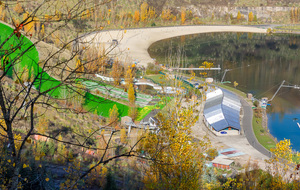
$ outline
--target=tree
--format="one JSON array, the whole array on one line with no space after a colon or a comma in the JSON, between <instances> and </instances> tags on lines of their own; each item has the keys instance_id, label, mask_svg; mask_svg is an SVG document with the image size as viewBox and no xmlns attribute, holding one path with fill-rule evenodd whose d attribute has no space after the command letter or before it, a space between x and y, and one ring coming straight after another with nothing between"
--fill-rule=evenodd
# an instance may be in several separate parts
<instances>
[{"instance_id":1,"label":"tree","mask_svg":"<svg viewBox=\"0 0 300 190\"><path fill-rule=\"evenodd\" d=\"M83 73L85 69L84 68L83 64L82 64L80 59L78 58L77 57L76 65L76 69L78 72L79 73ZM58 37L57 39L59 39Z\"/></svg>"},{"instance_id":2,"label":"tree","mask_svg":"<svg viewBox=\"0 0 300 190\"><path fill-rule=\"evenodd\" d=\"M248 16L248 21L251 22L252 22L254 17L252 11L251 11Z\"/></svg>"},{"instance_id":3,"label":"tree","mask_svg":"<svg viewBox=\"0 0 300 190\"><path fill-rule=\"evenodd\" d=\"M292 24L293 22L294 24L295 20L294 7L292 7L290 11L290 18Z\"/></svg>"},{"instance_id":4,"label":"tree","mask_svg":"<svg viewBox=\"0 0 300 190\"><path fill-rule=\"evenodd\" d=\"M141 19L139 19L143 22L147 22L146 21L148 17L148 4L145 2L144 2L141 4L140 11L141 9L140 14Z\"/></svg>"},{"instance_id":5,"label":"tree","mask_svg":"<svg viewBox=\"0 0 300 190\"><path fill-rule=\"evenodd\" d=\"M258 16L254 15L253 21L255 22L259 21L257 19L257 17Z\"/></svg>"},{"instance_id":6,"label":"tree","mask_svg":"<svg viewBox=\"0 0 300 190\"><path fill-rule=\"evenodd\" d=\"M149 7L149 9L148 14L150 19L154 19L156 16L155 10L154 7Z\"/></svg>"},{"instance_id":7,"label":"tree","mask_svg":"<svg viewBox=\"0 0 300 190\"><path fill-rule=\"evenodd\" d=\"M169 8L164 10L163 10L161 14L161 18L166 21L168 21L172 19L173 16L174 18L174 15L172 14L170 9Z\"/></svg>"},{"instance_id":8,"label":"tree","mask_svg":"<svg viewBox=\"0 0 300 190\"><path fill-rule=\"evenodd\" d=\"M109 110L109 116L108 125L115 126L117 123L119 119L119 114L118 109L116 105L114 105L112 109Z\"/></svg>"},{"instance_id":9,"label":"tree","mask_svg":"<svg viewBox=\"0 0 300 190\"><path fill-rule=\"evenodd\" d=\"M21 6L19 2L18 1L15 7L14 6L14 11L18 13L18 14L22 14L24 11L23 7Z\"/></svg>"},{"instance_id":10,"label":"tree","mask_svg":"<svg viewBox=\"0 0 300 190\"><path fill-rule=\"evenodd\" d=\"M181 7L181 24L183 25L185 23L186 19L186 8L185 7Z\"/></svg>"},{"instance_id":11,"label":"tree","mask_svg":"<svg viewBox=\"0 0 300 190\"><path fill-rule=\"evenodd\" d=\"M111 76L114 80L114 85L119 85L121 81L121 77L122 75L123 69L119 62L117 61L116 60L113 64L111 74Z\"/></svg>"},{"instance_id":12,"label":"tree","mask_svg":"<svg viewBox=\"0 0 300 190\"><path fill-rule=\"evenodd\" d=\"M93 128L90 123L86 123L84 118L92 108L81 109L84 102L93 102L96 107L107 101L103 98L88 98L87 94L94 97L85 86L86 74L97 74L95 73L87 73L84 67L90 62L100 57L93 57L86 60L79 59L86 52L82 46L70 53L68 49L82 39L78 34L75 26L84 11L91 8L99 9L109 1L98 2L91 0L66 2L63 7L61 1L51 0L47 1L18 1L22 7L26 7L26 11L19 23L15 23L18 17L17 12L13 11L17 3L5 2L5 9L1 1L1 17L8 25L0 23L1 30L0 49L0 60L1 64L0 81L0 133L1 139L0 160L1 164L5 161L5 167L1 166L0 189L16 189L28 186L35 181L39 186L35 189L45 189L41 185L52 184L52 179L38 172L44 168L43 162L35 159L48 159L49 164L54 164L50 161L60 156L60 159L67 159L71 167L81 172L66 180L63 187L73 189L87 177L89 173L100 165L104 165L116 158L134 155L134 146L118 154L108 155L107 151L116 149L112 144L112 138L116 131L110 131L105 138L105 146L102 150L102 156L94 158L95 164L89 168L78 162L74 162L76 153L84 154L83 149L99 150L93 142L99 134L99 127ZM60 47L54 47L50 44L41 43L47 38L51 38L55 32L59 33L58 39L60 43ZM52 119L48 129L42 127L42 116L46 114ZM33 144L31 140L36 134L47 139L47 142L39 142ZM54 144L52 150L50 146L40 153L36 148L48 142ZM72 102L74 98L78 104L75 108L66 103L61 104L60 101ZM82 27L81 31L87 33L94 32L93 27ZM65 112L67 117L74 116L68 121L64 120L60 121L60 115ZM29 174L23 170L35 172L36 178L30 181ZM47 27L47 31L39 31L39 26ZM28 38L21 33L23 29ZM55 155L51 157L52 153L50 151L55 151ZM35 166L42 169L34 170ZM82 99L78 101L76 95ZM51 125L55 124L55 130ZM73 132L68 131L72 128ZM102 82L94 81L100 84ZM101 58L105 57L104 53Z\"/></svg>"},{"instance_id":13,"label":"tree","mask_svg":"<svg viewBox=\"0 0 300 190\"><path fill-rule=\"evenodd\" d=\"M130 105L134 105L135 101L135 93L134 88L132 83L129 84L128 93L128 97L130 104Z\"/></svg>"},{"instance_id":14,"label":"tree","mask_svg":"<svg viewBox=\"0 0 300 190\"><path fill-rule=\"evenodd\" d=\"M237 17L236 17L238 21L242 18L242 13L241 15L240 11L238 11Z\"/></svg>"},{"instance_id":15,"label":"tree","mask_svg":"<svg viewBox=\"0 0 300 190\"><path fill-rule=\"evenodd\" d=\"M134 76L134 72L133 68L132 68L129 66L128 65L125 75L125 82L126 88L129 88L132 83L133 85Z\"/></svg>"},{"instance_id":16,"label":"tree","mask_svg":"<svg viewBox=\"0 0 300 190\"><path fill-rule=\"evenodd\" d=\"M267 169L269 173L273 175L275 177L275 181L274 179L272 184L273 188L275 187L279 189L285 189L286 184L291 182L297 178L299 176L297 176L299 168L299 159L300 154L298 153L293 153L293 152L290 146L291 146L290 140L286 139L277 143L275 148L271 148L270 150L272 153L272 157L268 160L266 161L267 165Z\"/></svg>"},{"instance_id":17,"label":"tree","mask_svg":"<svg viewBox=\"0 0 300 190\"><path fill-rule=\"evenodd\" d=\"M139 23L140 19L140 14L138 10L136 12L135 10L134 17L134 22L135 24Z\"/></svg>"},{"instance_id":18,"label":"tree","mask_svg":"<svg viewBox=\"0 0 300 190\"><path fill-rule=\"evenodd\" d=\"M136 107L137 106L131 106L129 110L128 116L132 118L133 122L138 116L138 111Z\"/></svg>"},{"instance_id":19,"label":"tree","mask_svg":"<svg viewBox=\"0 0 300 190\"><path fill-rule=\"evenodd\" d=\"M127 142L127 138L126 129L124 128L122 128L120 132L121 133L120 138L121 143L126 144Z\"/></svg>"},{"instance_id":20,"label":"tree","mask_svg":"<svg viewBox=\"0 0 300 190\"><path fill-rule=\"evenodd\" d=\"M299 11L298 7L295 7L294 14L295 19L295 23L298 23L299 17Z\"/></svg>"},{"instance_id":21,"label":"tree","mask_svg":"<svg viewBox=\"0 0 300 190\"><path fill-rule=\"evenodd\" d=\"M201 188L201 182L202 168L204 164L204 154L209 146L206 140L194 141L191 135L191 128L198 119L198 115L193 113L193 106L188 106L188 108L183 108L180 99L176 99L173 106L165 114L159 113L157 116L158 124L159 128L158 133L154 133L148 132L141 148L146 154L148 159L154 161L149 163L150 166L146 173L144 180L147 189L197 189Z\"/></svg>"}]
</instances>

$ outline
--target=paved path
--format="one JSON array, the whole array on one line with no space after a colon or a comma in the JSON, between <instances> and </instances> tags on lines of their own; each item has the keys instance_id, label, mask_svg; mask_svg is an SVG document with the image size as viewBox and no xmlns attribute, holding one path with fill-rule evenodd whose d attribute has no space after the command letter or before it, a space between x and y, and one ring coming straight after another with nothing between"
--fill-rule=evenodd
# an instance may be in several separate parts
<instances>
[{"instance_id":1,"label":"paved path","mask_svg":"<svg viewBox=\"0 0 300 190\"><path fill-rule=\"evenodd\" d=\"M242 98L239 99L241 99L241 103L243 107L244 112L243 123L242 122L243 126L244 133L249 143L250 144L256 149L263 154L269 157L271 157L271 152L269 151L260 144L257 140L254 133L252 125L253 113L252 109L248 103Z\"/></svg>"},{"instance_id":2,"label":"paved path","mask_svg":"<svg viewBox=\"0 0 300 190\"><path fill-rule=\"evenodd\" d=\"M270 157L270 152L260 145L257 140L254 134L252 126L252 120L253 114L252 109L249 104L245 101L243 97L239 96L244 112L244 116L242 122L243 130L241 135L231 136L216 136L208 130L203 121L203 104L198 108L200 111L199 119L196 124L192 127L193 135L194 137L199 139L203 138L206 134L209 138L213 146L214 147L220 150L226 148L233 148L242 152L246 154L246 155L236 157L235 159L243 165L247 163L250 159L258 164L261 169L266 169L266 165L265 160Z\"/></svg>"},{"instance_id":3,"label":"paved path","mask_svg":"<svg viewBox=\"0 0 300 190\"><path fill-rule=\"evenodd\" d=\"M85 36L82 40L83 42L92 44L96 47L100 47L109 50L113 47L115 47L110 53L111 56L116 56L121 60L128 63L136 62L138 66L142 66L146 67L148 63L152 63L155 62L150 56L147 51L150 45L155 42L160 40L178 36L194 34L202 33L221 32L247 32L262 33L266 33L267 30L256 26L202 26L180 26L170 27L148 28L130 29L126 30L117 30L96 32ZM113 40L118 40L118 46L113 46Z\"/></svg>"}]
</instances>

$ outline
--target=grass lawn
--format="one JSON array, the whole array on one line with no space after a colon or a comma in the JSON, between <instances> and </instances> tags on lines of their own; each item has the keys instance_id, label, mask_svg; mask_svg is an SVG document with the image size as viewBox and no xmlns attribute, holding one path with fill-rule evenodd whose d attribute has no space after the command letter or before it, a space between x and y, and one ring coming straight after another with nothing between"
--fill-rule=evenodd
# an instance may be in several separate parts
<instances>
[{"instance_id":1,"label":"grass lawn","mask_svg":"<svg viewBox=\"0 0 300 190\"><path fill-rule=\"evenodd\" d=\"M272 148L276 147L276 143L269 135L268 131L262 127L262 119L260 118L253 117L253 130L256 137L259 143L267 149L270 150Z\"/></svg>"},{"instance_id":2,"label":"grass lawn","mask_svg":"<svg viewBox=\"0 0 300 190\"><path fill-rule=\"evenodd\" d=\"M220 84L217 84L219 87L229 90L243 97L246 97L246 94L243 92L233 87L232 87L222 84L218 83Z\"/></svg>"},{"instance_id":3,"label":"grass lawn","mask_svg":"<svg viewBox=\"0 0 300 190\"><path fill-rule=\"evenodd\" d=\"M175 82L172 80L167 80L165 76L161 74L156 74L158 75L149 75L144 78L148 79L146 78L152 79L155 83L160 85L163 86L173 86L171 85Z\"/></svg>"},{"instance_id":4,"label":"grass lawn","mask_svg":"<svg viewBox=\"0 0 300 190\"><path fill-rule=\"evenodd\" d=\"M275 27L275 29L282 30L300 30L300 26L298 25L283 25L285 26L281 26Z\"/></svg>"}]
</instances>

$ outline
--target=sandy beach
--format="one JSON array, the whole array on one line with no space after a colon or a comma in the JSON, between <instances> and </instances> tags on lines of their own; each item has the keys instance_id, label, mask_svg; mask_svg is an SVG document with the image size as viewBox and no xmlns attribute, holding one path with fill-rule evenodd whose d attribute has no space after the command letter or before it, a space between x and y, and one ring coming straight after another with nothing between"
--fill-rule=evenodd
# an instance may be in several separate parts
<instances>
[{"instance_id":1,"label":"sandy beach","mask_svg":"<svg viewBox=\"0 0 300 190\"><path fill-rule=\"evenodd\" d=\"M177 26L175 27L146 28L134 29L128 29L107 31L103 31L91 34L87 36L83 39L84 42L88 42L95 46L100 47L105 47L106 51L110 51L109 55L117 58L128 63L137 63L137 66L147 66L148 63L153 63L154 61L149 55L147 50L151 44L157 41L169 38L174 37L185 35L196 34L200 33L223 32L245 32L262 33L266 33L266 29L256 27L240 26ZM114 39L115 43L112 43Z\"/></svg>"}]
</instances>

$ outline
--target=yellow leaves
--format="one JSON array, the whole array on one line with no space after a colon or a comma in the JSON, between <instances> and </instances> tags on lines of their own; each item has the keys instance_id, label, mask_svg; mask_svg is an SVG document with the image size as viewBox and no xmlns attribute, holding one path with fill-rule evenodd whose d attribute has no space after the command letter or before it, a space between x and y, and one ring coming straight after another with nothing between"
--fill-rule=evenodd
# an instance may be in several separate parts
<instances>
[{"instance_id":1,"label":"yellow leaves","mask_svg":"<svg viewBox=\"0 0 300 190\"><path fill-rule=\"evenodd\" d=\"M9 159L8 162L9 163L12 161Z\"/></svg>"},{"instance_id":2,"label":"yellow leaves","mask_svg":"<svg viewBox=\"0 0 300 190\"><path fill-rule=\"evenodd\" d=\"M234 82L234 86L235 88L239 85L238 84L235 80Z\"/></svg>"},{"instance_id":3,"label":"yellow leaves","mask_svg":"<svg viewBox=\"0 0 300 190\"><path fill-rule=\"evenodd\" d=\"M32 140L29 138L25 141L30 144L31 144Z\"/></svg>"},{"instance_id":4,"label":"yellow leaves","mask_svg":"<svg viewBox=\"0 0 300 190\"><path fill-rule=\"evenodd\" d=\"M141 8L141 16L140 14L141 18L141 21L144 22L147 20L148 14L148 4L145 2L144 1L141 5L140 10Z\"/></svg>"},{"instance_id":5,"label":"yellow leaves","mask_svg":"<svg viewBox=\"0 0 300 190\"><path fill-rule=\"evenodd\" d=\"M238 22L242 17L242 15L240 11L238 11L237 18Z\"/></svg>"},{"instance_id":6,"label":"yellow leaves","mask_svg":"<svg viewBox=\"0 0 300 190\"><path fill-rule=\"evenodd\" d=\"M185 183L179 183L177 179L180 178L187 178L198 179L200 174L197 172L202 167L203 163L201 153L197 151L200 147L205 150L207 145L205 143L193 142L191 134L191 126L193 126L197 118L193 111L193 107L189 106L187 108L183 108L179 102L174 100L175 104L166 114L159 113L156 117L160 122L159 126L160 132L157 134L149 133L147 134L141 150L145 151L151 157L155 157L162 164L150 164L150 171L145 172L147 175L144 179L145 184L150 186L154 189L158 186L163 189L172 189L180 187L180 189L190 189L191 186L197 186L199 185L197 180L190 180ZM163 150L158 152L157 149Z\"/></svg>"},{"instance_id":7,"label":"yellow leaves","mask_svg":"<svg viewBox=\"0 0 300 190\"><path fill-rule=\"evenodd\" d=\"M45 181L49 182L47 181L51 180L49 178L45 178Z\"/></svg>"},{"instance_id":8,"label":"yellow leaves","mask_svg":"<svg viewBox=\"0 0 300 190\"><path fill-rule=\"evenodd\" d=\"M135 93L134 88L132 83L129 84L128 94L128 98L131 105L134 105L135 101Z\"/></svg>"},{"instance_id":9,"label":"yellow leaves","mask_svg":"<svg viewBox=\"0 0 300 190\"><path fill-rule=\"evenodd\" d=\"M26 165L24 162L23 167L24 168L30 167L28 166L30 165Z\"/></svg>"},{"instance_id":10,"label":"yellow leaves","mask_svg":"<svg viewBox=\"0 0 300 190\"><path fill-rule=\"evenodd\" d=\"M14 134L14 138L15 148L18 150L20 148L22 141L21 140L22 138L20 134Z\"/></svg>"},{"instance_id":11,"label":"yellow leaves","mask_svg":"<svg viewBox=\"0 0 300 190\"><path fill-rule=\"evenodd\" d=\"M248 15L248 21L251 22L253 21L254 15L253 17L253 12L251 11Z\"/></svg>"}]
</instances>

